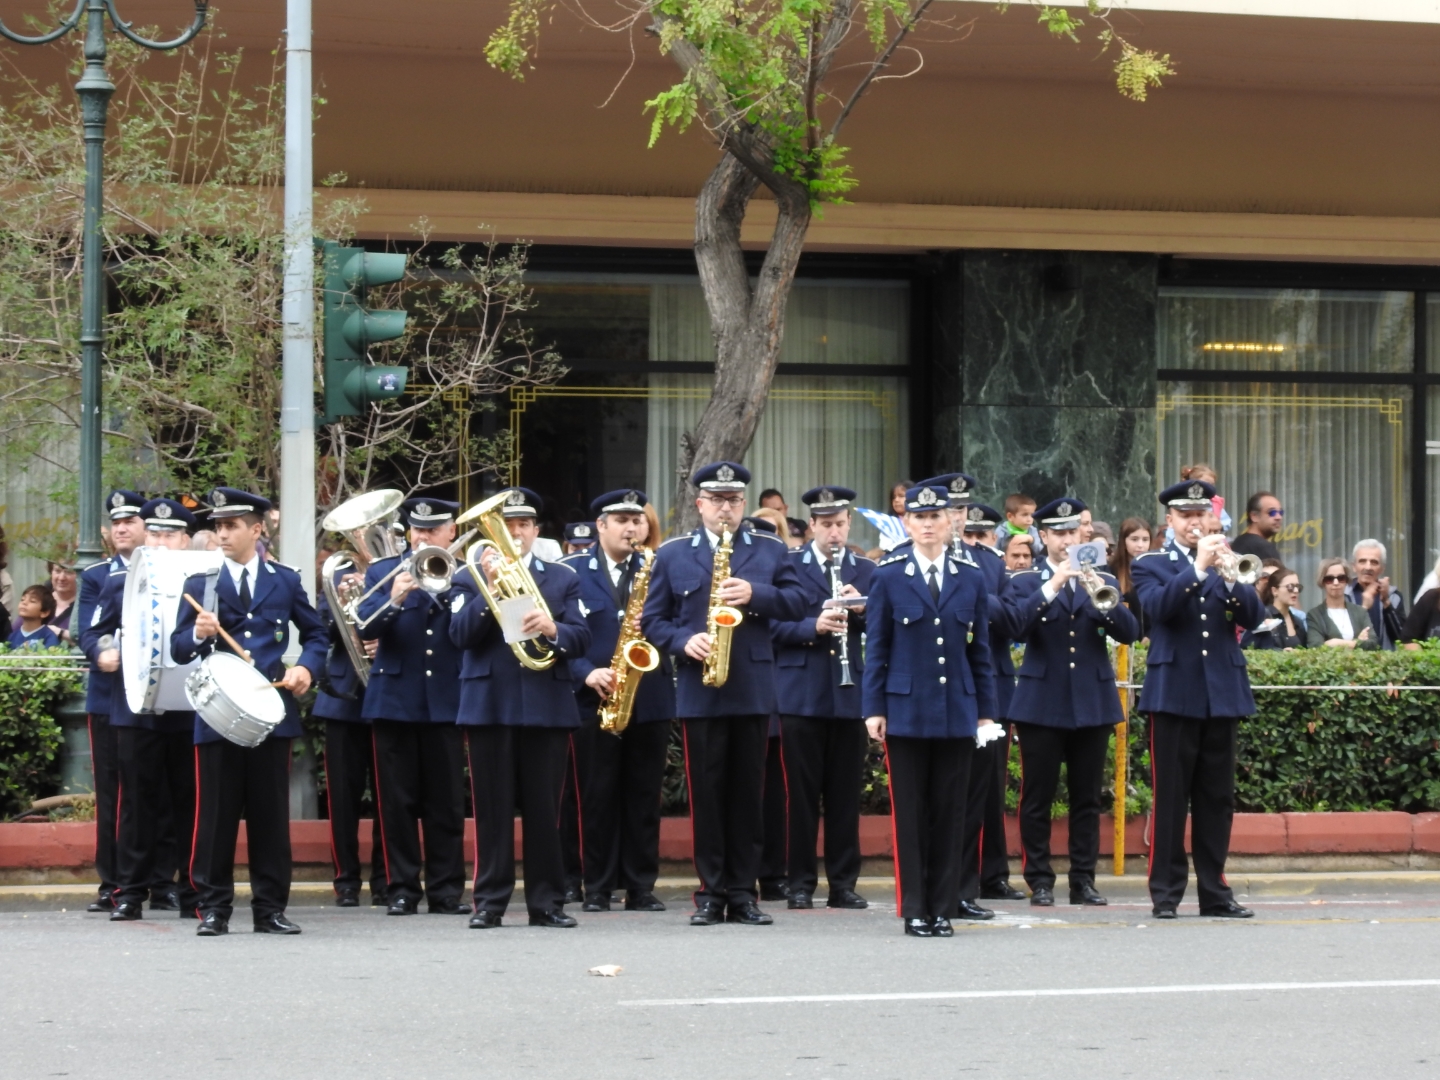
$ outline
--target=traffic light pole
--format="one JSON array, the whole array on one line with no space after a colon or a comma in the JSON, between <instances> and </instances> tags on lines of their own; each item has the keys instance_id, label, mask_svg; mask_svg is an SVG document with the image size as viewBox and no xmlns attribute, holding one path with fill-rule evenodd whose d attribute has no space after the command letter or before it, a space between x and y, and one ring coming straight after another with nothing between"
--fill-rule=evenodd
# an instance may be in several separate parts
<instances>
[{"instance_id":1,"label":"traffic light pole","mask_svg":"<svg viewBox=\"0 0 1440 1080\"><path fill-rule=\"evenodd\" d=\"M287 0L284 233L283 362L282 360L280 526L279 549L281 560L298 568L307 593L314 599L316 547L315 524L316 493L315 410L314 394L315 334L313 206L311 0Z\"/></svg>"}]
</instances>

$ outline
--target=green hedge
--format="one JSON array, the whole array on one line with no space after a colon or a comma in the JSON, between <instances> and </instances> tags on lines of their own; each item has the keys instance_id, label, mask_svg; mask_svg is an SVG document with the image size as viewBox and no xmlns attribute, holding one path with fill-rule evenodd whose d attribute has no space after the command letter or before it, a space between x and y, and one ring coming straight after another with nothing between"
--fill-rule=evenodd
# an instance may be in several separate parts
<instances>
[{"instance_id":1,"label":"green hedge","mask_svg":"<svg viewBox=\"0 0 1440 1080\"><path fill-rule=\"evenodd\" d=\"M53 670L12 670L0 665L0 818L7 818L28 809L34 799L54 794L58 789L60 777L60 750L64 737L54 717L54 712L64 698L82 690L84 677L69 660L66 667ZM64 656L68 650L54 649L43 652L29 653L12 661L29 667L44 666L47 655Z\"/></svg>"}]
</instances>

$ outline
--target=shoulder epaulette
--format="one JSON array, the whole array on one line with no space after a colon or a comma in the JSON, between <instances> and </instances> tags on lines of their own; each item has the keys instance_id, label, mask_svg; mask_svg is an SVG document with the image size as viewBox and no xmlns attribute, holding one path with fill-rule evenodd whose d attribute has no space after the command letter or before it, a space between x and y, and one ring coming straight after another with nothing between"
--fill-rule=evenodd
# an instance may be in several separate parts
<instances>
[{"instance_id":1,"label":"shoulder epaulette","mask_svg":"<svg viewBox=\"0 0 1440 1080\"><path fill-rule=\"evenodd\" d=\"M1135 561L1148 557L1169 554L1163 549L1144 552L1137 556L1135 556Z\"/></svg>"},{"instance_id":2,"label":"shoulder epaulette","mask_svg":"<svg viewBox=\"0 0 1440 1080\"><path fill-rule=\"evenodd\" d=\"M593 559L593 556L585 552L576 552L564 557L560 560L560 564L568 564L573 560Z\"/></svg>"},{"instance_id":3,"label":"shoulder epaulette","mask_svg":"<svg viewBox=\"0 0 1440 1080\"><path fill-rule=\"evenodd\" d=\"M872 565L877 565L876 561L865 555L858 555L852 552L851 552L849 557L857 563L868 563Z\"/></svg>"},{"instance_id":4,"label":"shoulder epaulette","mask_svg":"<svg viewBox=\"0 0 1440 1080\"><path fill-rule=\"evenodd\" d=\"M983 544L977 544L976 547L989 552L992 556L1004 560L1004 554L997 549Z\"/></svg>"},{"instance_id":5,"label":"shoulder epaulette","mask_svg":"<svg viewBox=\"0 0 1440 1080\"><path fill-rule=\"evenodd\" d=\"M787 544L777 536L761 532L749 531L744 535L770 540L780 544L788 550L790 550Z\"/></svg>"},{"instance_id":6,"label":"shoulder epaulette","mask_svg":"<svg viewBox=\"0 0 1440 1080\"><path fill-rule=\"evenodd\" d=\"M1041 570L1034 568L1028 568L1030 569L1019 570L1011 572L1011 580L1029 574L1040 574Z\"/></svg>"},{"instance_id":7,"label":"shoulder epaulette","mask_svg":"<svg viewBox=\"0 0 1440 1080\"><path fill-rule=\"evenodd\" d=\"M273 568L277 566L294 572L297 576L301 573L298 567L282 563L276 560L266 560L265 563L268 568L271 568L273 574Z\"/></svg>"},{"instance_id":8,"label":"shoulder epaulette","mask_svg":"<svg viewBox=\"0 0 1440 1080\"><path fill-rule=\"evenodd\" d=\"M689 541L695 538L693 534L683 534L663 541L660 547L662 548L681 541Z\"/></svg>"},{"instance_id":9,"label":"shoulder epaulette","mask_svg":"<svg viewBox=\"0 0 1440 1080\"><path fill-rule=\"evenodd\" d=\"M893 554L877 563L877 568L884 567L893 564L904 562L908 557L908 553L900 553L898 554Z\"/></svg>"},{"instance_id":10,"label":"shoulder epaulette","mask_svg":"<svg viewBox=\"0 0 1440 1080\"><path fill-rule=\"evenodd\" d=\"M546 567L563 568L575 575L579 573L574 567L569 565L563 560L559 562L550 562L538 559L533 561L535 561Z\"/></svg>"}]
</instances>

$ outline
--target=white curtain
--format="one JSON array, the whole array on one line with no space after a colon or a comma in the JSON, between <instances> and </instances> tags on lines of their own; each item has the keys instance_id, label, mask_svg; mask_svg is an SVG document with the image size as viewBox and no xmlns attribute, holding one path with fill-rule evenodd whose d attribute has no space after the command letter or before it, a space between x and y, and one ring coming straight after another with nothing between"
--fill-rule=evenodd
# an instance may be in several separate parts
<instances>
[{"instance_id":1,"label":"white curtain","mask_svg":"<svg viewBox=\"0 0 1440 1080\"><path fill-rule=\"evenodd\" d=\"M746 462L753 474L752 507L764 487L782 490L794 517L806 517L799 495L817 484L836 484L856 488L861 505L886 509L890 486L908 470L906 378L843 376L843 364L906 364L908 347L908 287L896 282L798 282L787 305L786 330L780 363L836 364L835 376L777 376ZM680 434L695 427L711 392L713 377L700 373L651 375L647 454L647 488L668 528L672 519ZM699 285L657 285L652 288L651 360L706 363L714 358L708 315ZM873 529L858 518L852 534L856 542L873 548L878 542Z\"/></svg>"}]
</instances>

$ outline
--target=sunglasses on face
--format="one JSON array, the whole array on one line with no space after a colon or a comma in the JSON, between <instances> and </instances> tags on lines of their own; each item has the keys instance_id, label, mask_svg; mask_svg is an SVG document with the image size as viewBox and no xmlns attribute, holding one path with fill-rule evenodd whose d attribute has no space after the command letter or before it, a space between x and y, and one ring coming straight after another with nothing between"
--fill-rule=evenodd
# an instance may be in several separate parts
<instances>
[{"instance_id":1,"label":"sunglasses on face","mask_svg":"<svg viewBox=\"0 0 1440 1080\"><path fill-rule=\"evenodd\" d=\"M1284 512L1283 508L1275 508L1265 511L1271 517L1280 517L1284 516Z\"/></svg>"},{"instance_id":2,"label":"sunglasses on face","mask_svg":"<svg viewBox=\"0 0 1440 1080\"><path fill-rule=\"evenodd\" d=\"M1303 592L1303 586L1297 583L1287 583L1279 586L1279 588L1297 593Z\"/></svg>"},{"instance_id":3,"label":"sunglasses on face","mask_svg":"<svg viewBox=\"0 0 1440 1080\"><path fill-rule=\"evenodd\" d=\"M1322 579L1324 584L1347 584L1349 579L1344 575L1327 575Z\"/></svg>"},{"instance_id":4,"label":"sunglasses on face","mask_svg":"<svg viewBox=\"0 0 1440 1080\"><path fill-rule=\"evenodd\" d=\"M718 507L728 506L733 507L740 506L744 501L743 496L738 496L724 497L712 495L705 496L709 502Z\"/></svg>"}]
</instances>

